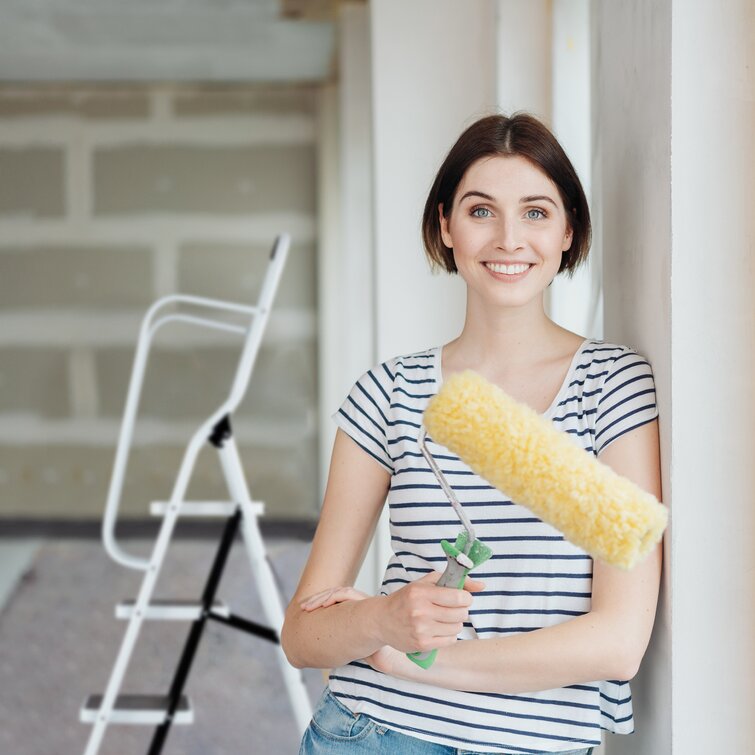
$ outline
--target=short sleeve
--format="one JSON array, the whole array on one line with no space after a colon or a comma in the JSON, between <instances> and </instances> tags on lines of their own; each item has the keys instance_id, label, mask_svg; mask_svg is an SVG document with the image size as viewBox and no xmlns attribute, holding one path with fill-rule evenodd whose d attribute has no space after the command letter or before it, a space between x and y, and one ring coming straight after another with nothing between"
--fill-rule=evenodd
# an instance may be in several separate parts
<instances>
[{"instance_id":1,"label":"short sleeve","mask_svg":"<svg viewBox=\"0 0 755 755\"><path fill-rule=\"evenodd\" d=\"M602 384L601 392L596 411L594 446L596 456L615 440L624 434L653 420L658 416L652 367L647 360L629 347L623 347L610 363Z\"/></svg>"},{"instance_id":2,"label":"short sleeve","mask_svg":"<svg viewBox=\"0 0 755 755\"><path fill-rule=\"evenodd\" d=\"M392 389L392 377L385 363L363 374L354 385L343 404L333 416L333 420L345 432L367 453L389 472L393 473L393 461L389 452L387 431L390 423L390 397Z\"/></svg>"}]
</instances>

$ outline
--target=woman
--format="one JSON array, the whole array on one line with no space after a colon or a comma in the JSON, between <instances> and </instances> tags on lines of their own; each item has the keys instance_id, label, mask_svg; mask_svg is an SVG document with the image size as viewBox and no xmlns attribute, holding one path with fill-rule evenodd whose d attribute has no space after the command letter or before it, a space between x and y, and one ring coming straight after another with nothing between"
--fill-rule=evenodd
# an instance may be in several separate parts
<instances>
[{"instance_id":1,"label":"woman","mask_svg":"<svg viewBox=\"0 0 755 755\"><path fill-rule=\"evenodd\" d=\"M439 539L453 540L461 526L416 445L423 409L445 378L459 370L473 369L546 417L601 460L660 499L659 441L653 375L649 363L630 347L584 337L558 326L544 313L544 292L558 273L571 274L589 253L590 221L585 195L570 161L546 126L527 114L489 116L474 123L461 136L442 164L424 207L423 238L430 262L464 278L467 292L466 317L460 337L443 346L389 360L362 375L335 417L338 427L323 508L311 553L286 617L282 640L288 659L296 666L334 669L302 743L301 752L428 753L589 753L601 741L601 729L619 733L633 732L630 681L649 642L657 602L662 552L660 547L629 573L592 559L555 530L479 478L444 447L428 444L475 526L477 536L494 551L461 591L435 586L445 560ZM369 597L351 588L387 495L393 553L378 596ZM406 652L439 648L435 664L424 670L407 659Z\"/></svg>"}]
</instances>

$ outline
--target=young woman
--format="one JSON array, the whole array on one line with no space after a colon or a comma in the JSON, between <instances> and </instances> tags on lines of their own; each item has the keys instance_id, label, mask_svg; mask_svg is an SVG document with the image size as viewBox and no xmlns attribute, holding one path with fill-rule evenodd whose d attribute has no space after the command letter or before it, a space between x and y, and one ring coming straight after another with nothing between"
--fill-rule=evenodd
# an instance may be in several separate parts
<instances>
[{"instance_id":1,"label":"young woman","mask_svg":"<svg viewBox=\"0 0 755 755\"><path fill-rule=\"evenodd\" d=\"M630 572L592 559L551 527L476 476L459 459L430 439L429 447L492 555L459 590L435 586L446 561L438 541L454 538L462 527L416 445L423 410L445 378L460 370L473 369L550 420L598 458L660 499L659 441L653 375L648 361L630 347L581 336L557 325L544 313L543 294L558 273L571 274L587 256L590 240L589 210L578 177L558 142L544 125L527 114L483 117L463 133L442 164L425 204L423 241L431 263L463 278L467 292L466 317L460 336L446 345L387 361L363 374L334 418L338 425L323 508L307 565L286 616L282 639L287 658L296 666L334 669L302 742L300 753L576 753L586 755L601 741L601 729L623 734L634 731L629 680L635 675L649 640L655 614L661 565L661 546ZM352 587L386 498L389 506L392 553L378 596L366 596ZM416 666L404 654L438 647L436 662L427 670Z\"/></svg>"}]
</instances>

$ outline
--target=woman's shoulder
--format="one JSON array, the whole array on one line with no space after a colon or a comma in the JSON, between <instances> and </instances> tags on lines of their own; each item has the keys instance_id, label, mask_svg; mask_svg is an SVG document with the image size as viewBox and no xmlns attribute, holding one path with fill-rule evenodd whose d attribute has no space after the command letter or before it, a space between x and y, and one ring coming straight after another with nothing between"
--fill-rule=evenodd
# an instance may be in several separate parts
<instances>
[{"instance_id":1,"label":"woman's shoulder","mask_svg":"<svg viewBox=\"0 0 755 755\"><path fill-rule=\"evenodd\" d=\"M643 352L640 348L630 344L592 338L587 340L584 348L584 352L591 355L593 361L608 364L612 364L618 361L629 359L633 361L640 360L649 364L649 361Z\"/></svg>"},{"instance_id":2,"label":"woman's shoulder","mask_svg":"<svg viewBox=\"0 0 755 755\"><path fill-rule=\"evenodd\" d=\"M387 375L392 380L398 375L412 373L419 374L423 372L430 374L434 369L439 347L431 347L424 350L396 355L380 362L371 367L365 374L369 373Z\"/></svg>"},{"instance_id":3,"label":"woman's shoulder","mask_svg":"<svg viewBox=\"0 0 755 755\"><path fill-rule=\"evenodd\" d=\"M406 354L397 355L388 360L384 363L394 372L415 371L429 371L434 368L435 362L439 347L432 347L427 349Z\"/></svg>"},{"instance_id":4,"label":"woman's shoulder","mask_svg":"<svg viewBox=\"0 0 755 755\"><path fill-rule=\"evenodd\" d=\"M436 361L439 347L432 347L424 350L397 355L377 363L364 372L357 381L355 387L363 392L380 392L387 400L389 396L398 386L399 391L408 384L429 384L435 382Z\"/></svg>"},{"instance_id":5,"label":"woman's shoulder","mask_svg":"<svg viewBox=\"0 0 755 755\"><path fill-rule=\"evenodd\" d=\"M659 413L656 397L655 382L652 366L642 350L630 344L597 341L595 346L599 345L606 350L601 364L595 366L601 369L590 370L596 380L591 401L595 401L594 416L593 450L596 457L617 438L657 418Z\"/></svg>"}]
</instances>

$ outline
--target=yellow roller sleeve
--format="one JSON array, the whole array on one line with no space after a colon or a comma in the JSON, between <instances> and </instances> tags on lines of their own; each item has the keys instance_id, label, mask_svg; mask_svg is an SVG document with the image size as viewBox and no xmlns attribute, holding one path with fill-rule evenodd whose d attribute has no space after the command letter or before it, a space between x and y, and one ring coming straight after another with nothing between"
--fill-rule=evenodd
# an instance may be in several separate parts
<instances>
[{"instance_id":1,"label":"yellow roller sleeve","mask_svg":"<svg viewBox=\"0 0 755 755\"><path fill-rule=\"evenodd\" d=\"M424 414L424 424L432 439L452 451L474 471L513 501L528 508L541 519L559 530L567 539L593 556L621 568L630 569L646 555L660 539L667 523L667 509L654 496L602 463L529 407L518 402L476 373L467 371L452 376L430 402Z\"/></svg>"}]
</instances>

